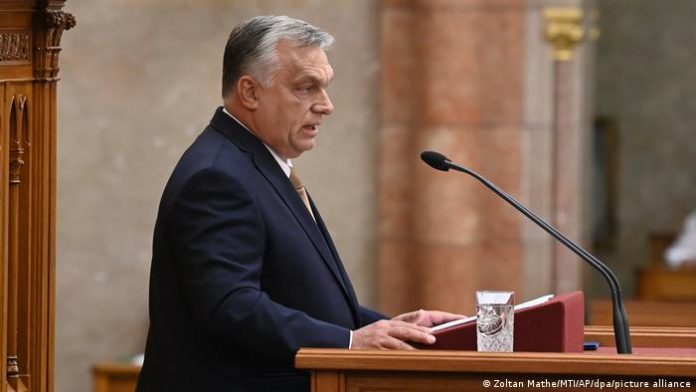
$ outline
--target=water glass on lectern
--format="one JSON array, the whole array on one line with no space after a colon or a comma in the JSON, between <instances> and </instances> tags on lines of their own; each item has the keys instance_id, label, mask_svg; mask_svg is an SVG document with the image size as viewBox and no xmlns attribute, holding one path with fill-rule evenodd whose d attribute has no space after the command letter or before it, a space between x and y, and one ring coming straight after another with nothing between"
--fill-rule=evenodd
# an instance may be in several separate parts
<instances>
[{"instance_id":1,"label":"water glass on lectern","mask_svg":"<svg viewBox=\"0 0 696 392\"><path fill-rule=\"evenodd\" d=\"M514 292L510 291L477 291L477 318L476 322L477 330L477 348L479 352L513 352L514 324Z\"/></svg>"}]
</instances>

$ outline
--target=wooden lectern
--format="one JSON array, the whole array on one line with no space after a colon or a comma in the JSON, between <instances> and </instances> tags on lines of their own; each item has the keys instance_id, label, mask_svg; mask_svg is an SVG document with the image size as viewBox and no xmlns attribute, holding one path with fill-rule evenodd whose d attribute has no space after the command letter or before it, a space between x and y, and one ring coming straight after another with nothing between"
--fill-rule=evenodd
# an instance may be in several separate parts
<instances>
[{"instance_id":1,"label":"wooden lectern","mask_svg":"<svg viewBox=\"0 0 696 392\"><path fill-rule=\"evenodd\" d=\"M473 391L481 388L484 380L507 375L509 380L528 377L535 372L546 372L547 378L602 376L604 380L617 378L623 371L634 377L641 372L658 376L655 381L662 377L683 379L683 374L693 377L696 373L696 353L689 357L682 357L696 351L696 328L674 328L638 327L631 330L634 343L644 347L660 347L670 349L682 356L673 360L667 355L650 358L643 355L620 358L615 354L553 354L517 353L494 355L480 354L470 351L430 351L406 352L330 350L302 349L297 357L298 366L313 371L314 392L374 390L373 386L390 386L379 391L413 391L468 390L462 385L469 385ZM136 365L119 363L100 363L93 366L94 392L134 392L140 368ZM609 326L586 326L585 331L585 340L599 342L609 350L614 343L613 328ZM606 357L619 363L605 368ZM414 378L420 379L421 387L412 387ZM454 385L440 388L441 383ZM632 363L638 357L637 365ZM655 392L661 388L651 388ZM449 380L441 382L441 378Z\"/></svg>"},{"instance_id":2,"label":"wooden lectern","mask_svg":"<svg viewBox=\"0 0 696 392\"><path fill-rule=\"evenodd\" d=\"M696 329L633 328L634 355L614 354L608 346L606 352L564 353L480 353L472 351L437 351L433 350L401 351L301 349L296 358L296 366L312 372L312 392L405 391L413 392L503 390L530 388L567 391L600 389L615 390L617 386L622 390L687 390L696 387ZM586 327L585 340L596 340L606 344L613 344L613 335L609 327Z\"/></svg>"}]
</instances>

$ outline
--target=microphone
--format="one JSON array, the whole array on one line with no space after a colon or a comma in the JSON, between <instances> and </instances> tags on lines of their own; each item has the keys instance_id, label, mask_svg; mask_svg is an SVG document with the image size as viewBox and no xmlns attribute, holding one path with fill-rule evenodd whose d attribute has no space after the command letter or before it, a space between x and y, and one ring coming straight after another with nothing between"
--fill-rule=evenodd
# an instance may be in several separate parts
<instances>
[{"instance_id":1,"label":"microphone","mask_svg":"<svg viewBox=\"0 0 696 392\"><path fill-rule=\"evenodd\" d=\"M577 244L566 237L553 227L544 221L504 191L476 172L456 164L440 153L432 151L423 151L420 158L430 166L438 170L447 171L451 169L469 174L478 180L551 235L589 264L603 276L609 285L611 292L613 307L613 318L614 330L617 352L621 354L632 354L632 348L629 327L624 305L623 295L618 281L613 272L602 262Z\"/></svg>"}]
</instances>

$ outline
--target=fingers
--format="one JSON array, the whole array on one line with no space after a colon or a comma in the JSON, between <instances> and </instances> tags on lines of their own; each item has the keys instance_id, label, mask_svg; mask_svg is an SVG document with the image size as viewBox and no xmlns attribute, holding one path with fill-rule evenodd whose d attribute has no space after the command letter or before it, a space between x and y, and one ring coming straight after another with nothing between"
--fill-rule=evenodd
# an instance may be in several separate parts
<instances>
[{"instance_id":1,"label":"fingers","mask_svg":"<svg viewBox=\"0 0 696 392\"><path fill-rule=\"evenodd\" d=\"M400 350L415 350L415 348L409 344L396 338L388 338L381 342L380 347L372 347L375 348L385 349Z\"/></svg>"},{"instance_id":2,"label":"fingers","mask_svg":"<svg viewBox=\"0 0 696 392\"><path fill-rule=\"evenodd\" d=\"M415 324L427 327L467 317L464 315L440 311L424 310L420 310L402 314L393 318L393 320L397 320Z\"/></svg>"},{"instance_id":3,"label":"fingers","mask_svg":"<svg viewBox=\"0 0 696 392\"><path fill-rule=\"evenodd\" d=\"M395 317L392 320L404 321L405 322L421 325L424 320L427 316L427 312L421 309L421 310L414 311L407 313L402 314Z\"/></svg>"},{"instance_id":4,"label":"fingers","mask_svg":"<svg viewBox=\"0 0 696 392\"><path fill-rule=\"evenodd\" d=\"M466 317L465 315L446 312L438 311L424 311L429 314L429 318L432 323L431 325L435 325L455 320L461 319Z\"/></svg>"},{"instance_id":5,"label":"fingers","mask_svg":"<svg viewBox=\"0 0 696 392\"><path fill-rule=\"evenodd\" d=\"M403 341L407 341L425 344L431 344L435 342L435 338L430 332L429 328L406 322L391 320L389 331L390 336L394 337Z\"/></svg>"},{"instance_id":6,"label":"fingers","mask_svg":"<svg viewBox=\"0 0 696 392\"><path fill-rule=\"evenodd\" d=\"M400 349L411 350L415 348L407 342L414 342L424 344L431 344L435 342L435 337L431 334L427 328L403 321L395 320L382 320L354 331L352 348L358 349L363 348L392 349Z\"/></svg>"}]
</instances>

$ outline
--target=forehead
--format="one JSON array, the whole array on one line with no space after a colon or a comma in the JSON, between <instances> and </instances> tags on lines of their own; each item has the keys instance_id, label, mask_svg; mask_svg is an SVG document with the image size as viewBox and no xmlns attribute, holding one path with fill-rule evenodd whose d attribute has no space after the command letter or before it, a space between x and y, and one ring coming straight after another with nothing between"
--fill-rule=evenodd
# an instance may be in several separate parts
<instances>
[{"instance_id":1,"label":"forehead","mask_svg":"<svg viewBox=\"0 0 696 392\"><path fill-rule=\"evenodd\" d=\"M333 78L333 70L323 49L317 46L307 47L300 47L287 40L281 40L277 46L278 59L285 71L295 76L299 76L303 74L323 79L327 82Z\"/></svg>"}]
</instances>

